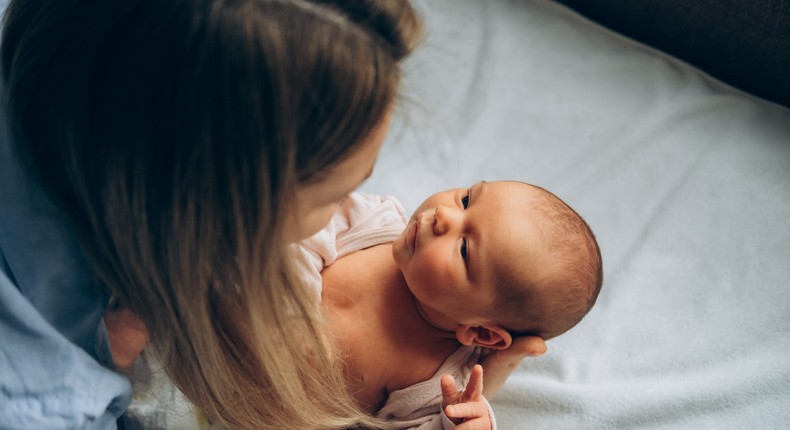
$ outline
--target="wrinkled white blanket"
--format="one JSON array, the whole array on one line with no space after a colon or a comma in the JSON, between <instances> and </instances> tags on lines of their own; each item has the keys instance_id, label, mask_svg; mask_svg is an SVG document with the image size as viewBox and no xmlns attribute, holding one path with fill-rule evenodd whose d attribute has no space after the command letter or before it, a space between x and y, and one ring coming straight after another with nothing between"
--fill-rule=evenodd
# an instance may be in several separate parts
<instances>
[{"instance_id":1,"label":"wrinkled white blanket","mask_svg":"<svg viewBox=\"0 0 790 430\"><path fill-rule=\"evenodd\" d=\"M398 121L365 191L396 195L411 212L429 193L482 180L517 179L539 184L557 193L586 218L598 236L605 263L605 285L596 307L580 325L550 343L546 356L526 360L492 402L501 429L625 428L652 429L724 429L787 428L790 422L790 111L740 93L675 60L598 27L551 1L430 0L421 2L427 29L426 41L410 62Z\"/></svg>"}]
</instances>

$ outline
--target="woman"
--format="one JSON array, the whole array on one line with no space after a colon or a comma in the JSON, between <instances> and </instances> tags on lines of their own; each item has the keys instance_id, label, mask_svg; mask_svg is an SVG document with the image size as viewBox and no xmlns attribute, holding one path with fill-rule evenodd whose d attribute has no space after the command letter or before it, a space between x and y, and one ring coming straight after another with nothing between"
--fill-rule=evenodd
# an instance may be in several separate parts
<instances>
[{"instance_id":1,"label":"woman","mask_svg":"<svg viewBox=\"0 0 790 430\"><path fill-rule=\"evenodd\" d=\"M3 26L1 58L6 122L13 148L4 141L0 160L4 186L0 194L0 331L3 337L0 372L0 420L12 427L62 428L111 428L128 403L129 383L95 363L109 364L106 339L99 322L110 295L140 318L169 375L190 400L226 424L241 428L335 428L372 423L345 391L340 364L326 345L317 309L301 287L287 245L318 230L329 219L337 201L365 180L383 140L399 82L399 64L415 44L420 24L406 1L138 0L121 2L62 0L11 0Z\"/></svg>"}]
</instances>

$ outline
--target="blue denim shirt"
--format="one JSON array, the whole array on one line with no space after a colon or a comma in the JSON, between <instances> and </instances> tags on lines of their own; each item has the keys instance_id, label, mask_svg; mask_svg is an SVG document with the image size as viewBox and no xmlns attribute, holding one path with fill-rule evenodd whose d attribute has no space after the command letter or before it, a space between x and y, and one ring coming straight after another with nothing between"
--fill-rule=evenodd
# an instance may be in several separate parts
<instances>
[{"instance_id":1,"label":"blue denim shirt","mask_svg":"<svg viewBox=\"0 0 790 430\"><path fill-rule=\"evenodd\" d=\"M72 235L55 207L21 167L9 144L4 116L0 111L0 429L116 429L116 417L123 413L132 398L129 380L100 364L109 362L107 339L101 319L108 297L99 290Z\"/></svg>"}]
</instances>

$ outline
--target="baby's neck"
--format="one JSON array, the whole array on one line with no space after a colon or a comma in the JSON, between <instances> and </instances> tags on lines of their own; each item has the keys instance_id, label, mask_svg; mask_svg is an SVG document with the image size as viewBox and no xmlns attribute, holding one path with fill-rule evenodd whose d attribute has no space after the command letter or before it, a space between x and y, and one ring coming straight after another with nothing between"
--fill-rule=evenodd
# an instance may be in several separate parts
<instances>
[{"instance_id":1,"label":"baby's neck","mask_svg":"<svg viewBox=\"0 0 790 430\"><path fill-rule=\"evenodd\" d=\"M411 292L404 278L404 283L409 293L413 300L413 304L419 316L424 322L426 324L432 327L445 336L438 336L441 337L449 337L454 338L456 337L455 332L452 328L454 328L454 325L449 325L446 323L442 324L430 315L430 313L422 303Z\"/></svg>"},{"instance_id":2,"label":"baby's neck","mask_svg":"<svg viewBox=\"0 0 790 430\"><path fill-rule=\"evenodd\" d=\"M443 339L456 339L455 331L446 325L444 325L432 318L422 303L412 293L402 273L396 265L397 275L390 284L390 287L397 290L395 294L402 295L404 303L410 308L410 312L406 313L422 327L427 336Z\"/></svg>"},{"instance_id":3,"label":"baby's neck","mask_svg":"<svg viewBox=\"0 0 790 430\"><path fill-rule=\"evenodd\" d=\"M423 339L428 339L434 343L437 339L452 340L456 342L454 327L443 326L429 315L411 292L402 273L392 257L389 245L381 245L353 253L340 259L325 269L322 275L324 286L322 306L344 312L352 310L363 320L375 320L376 325L386 329L392 336L401 339L400 333L404 333L402 341L409 343L418 343Z\"/></svg>"}]
</instances>

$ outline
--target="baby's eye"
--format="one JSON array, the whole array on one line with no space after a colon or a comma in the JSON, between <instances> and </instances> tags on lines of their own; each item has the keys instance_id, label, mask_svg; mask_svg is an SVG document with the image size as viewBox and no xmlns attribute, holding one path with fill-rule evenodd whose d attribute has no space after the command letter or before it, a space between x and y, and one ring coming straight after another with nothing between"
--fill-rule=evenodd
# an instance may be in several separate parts
<instances>
[{"instance_id":1,"label":"baby's eye","mask_svg":"<svg viewBox=\"0 0 790 430\"><path fill-rule=\"evenodd\" d=\"M462 239L462 241L460 249L460 253L463 259L466 260L467 258L467 243L466 239Z\"/></svg>"},{"instance_id":2,"label":"baby's eye","mask_svg":"<svg viewBox=\"0 0 790 430\"><path fill-rule=\"evenodd\" d=\"M469 196L468 194L464 196L463 196L461 200L463 208L465 209L468 207L469 201Z\"/></svg>"}]
</instances>

